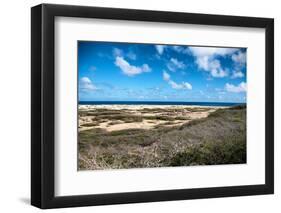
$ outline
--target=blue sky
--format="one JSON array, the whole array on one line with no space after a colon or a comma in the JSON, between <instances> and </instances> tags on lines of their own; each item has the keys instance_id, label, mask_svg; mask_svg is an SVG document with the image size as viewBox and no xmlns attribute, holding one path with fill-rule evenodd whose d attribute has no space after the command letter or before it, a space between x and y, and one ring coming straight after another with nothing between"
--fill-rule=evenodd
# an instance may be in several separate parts
<instances>
[{"instance_id":1,"label":"blue sky","mask_svg":"<svg viewBox=\"0 0 281 213\"><path fill-rule=\"evenodd\" d=\"M166 45L144 44L105 42L100 42L78 41L78 75L79 101L171 101L204 102L246 102L246 91L247 87L246 78L246 48L224 48L180 45Z\"/></svg>"}]
</instances>

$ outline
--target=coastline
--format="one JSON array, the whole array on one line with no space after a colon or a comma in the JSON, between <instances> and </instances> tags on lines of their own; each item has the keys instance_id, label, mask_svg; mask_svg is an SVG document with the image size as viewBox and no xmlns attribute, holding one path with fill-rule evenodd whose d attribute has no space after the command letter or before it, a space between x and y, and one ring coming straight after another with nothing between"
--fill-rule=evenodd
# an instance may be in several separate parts
<instances>
[{"instance_id":1,"label":"coastline","mask_svg":"<svg viewBox=\"0 0 281 213\"><path fill-rule=\"evenodd\" d=\"M123 104L112 104L88 105L83 105L79 104L78 107L78 108L82 110L101 109L107 109L118 110L125 109L138 110L148 108L148 109L152 109L161 108L159 109L166 108L182 109L187 108L205 108L222 109L232 107L230 106L210 106L202 105L204 106L196 105L144 105L146 104L140 105L133 105L127 104L129 105Z\"/></svg>"}]
</instances>

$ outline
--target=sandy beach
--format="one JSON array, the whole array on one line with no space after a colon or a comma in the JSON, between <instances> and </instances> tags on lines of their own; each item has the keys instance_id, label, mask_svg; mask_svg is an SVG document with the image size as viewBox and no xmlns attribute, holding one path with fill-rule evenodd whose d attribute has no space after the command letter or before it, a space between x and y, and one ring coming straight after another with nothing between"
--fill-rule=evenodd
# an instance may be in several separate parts
<instances>
[{"instance_id":1,"label":"sandy beach","mask_svg":"<svg viewBox=\"0 0 281 213\"><path fill-rule=\"evenodd\" d=\"M83 112L79 116L79 131L82 131L96 128L100 128L110 132L115 131L127 129L149 129L157 127L158 125L167 126L178 126L189 122L198 119L205 118L211 113L221 108L225 108L227 107L207 106L197 106L175 105L79 105L79 112ZM104 115L104 113L108 115L108 117L104 117L98 124L95 120L100 114ZM127 118L133 117L132 121L126 120L125 117L115 116L114 115L118 114L122 114L127 116Z\"/></svg>"}]
</instances>

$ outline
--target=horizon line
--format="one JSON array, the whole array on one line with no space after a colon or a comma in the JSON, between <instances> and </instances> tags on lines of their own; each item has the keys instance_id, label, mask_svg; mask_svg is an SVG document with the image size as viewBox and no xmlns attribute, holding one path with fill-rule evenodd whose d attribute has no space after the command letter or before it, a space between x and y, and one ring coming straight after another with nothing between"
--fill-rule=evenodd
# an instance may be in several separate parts
<instances>
[{"instance_id":1,"label":"horizon line","mask_svg":"<svg viewBox=\"0 0 281 213\"><path fill-rule=\"evenodd\" d=\"M152 100L154 101L148 100L149 101L144 100L146 101L136 100L124 100L126 101L120 100L88 100L90 101L86 100L82 100L77 102L80 102L78 103L83 102L173 102L190 103L232 103L245 104L248 102L230 102L214 101L161 101L155 100L157 101Z\"/></svg>"}]
</instances>

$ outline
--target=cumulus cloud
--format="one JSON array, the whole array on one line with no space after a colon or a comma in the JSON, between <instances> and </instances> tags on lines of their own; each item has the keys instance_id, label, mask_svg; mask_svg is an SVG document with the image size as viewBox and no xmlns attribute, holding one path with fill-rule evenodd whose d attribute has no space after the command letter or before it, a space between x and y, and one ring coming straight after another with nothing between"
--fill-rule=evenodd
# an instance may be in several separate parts
<instances>
[{"instance_id":1,"label":"cumulus cloud","mask_svg":"<svg viewBox=\"0 0 281 213\"><path fill-rule=\"evenodd\" d=\"M170 75L165 71L163 71L163 78L165 81L169 81L170 79Z\"/></svg>"},{"instance_id":2,"label":"cumulus cloud","mask_svg":"<svg viewBox=\"0 0 281 213\"><path fill-rule=\"evenodd\" d=\"M222 68L220 61L215 57L221 56L223 57L225 56L234 54L238 49L234 48L222 48L202 47L189 47L189 50L191 53L196 59L195 63L196 63L199 68L210 73L211 76L216 78L220 78L228 76L228 71Z\"/></svg>"},{"instance_id":3,"label":"cumulus cloud","mask_svg":"<svg viewBox=\"0 0 281 213\"><path fill-rule=\"evenodd\" d=\"M231 78L240 78L244 77L244 76L243 72L242 72L238 70L234 70L232 74Z\"/></svg>"},{"instance_id":4,"label":"cumulus cloud","mask_svg":"<svg viewBox=\"0 0 281 213\"><path fill-rule=\"evenodd\" d=\"M191 90L192 89L192 85L191 84L187 82L183 82L180 84L177 83L171 80L167 83L169 83L173 89L187 89Z\"/></svg>"},{"instance_id":5,"label":"cumulus cloud","mask_svg":"<svg viewBox=\"0 0 281 213\"><path fill-rule=\"evenodd\" d=\"M146 72L150 72L151 70L151 69L148 64L144 64L141 66L136 66L132 65L122 57L121 56L117 56L115 60L115 65L119 67L125 75L130 76L132 76L140 74Z\"/></svg>"},{"instance_id":6,"label":"cumulus cloud","mask_svg":"<svg viewBox=\"0 0 281 213\"><path fill-rule=\"evenodd\" d=\"M164 49L167 47L164 45L155 45L155 47L159 55L162 55L164 51Z\"/></svg>"},{"instance_id":7,"label":"cumulus cloud","mask_svg":"<svg viewBox=\"0 0 281 213\"><path fill-rule=\"evenodd\" d=\"M152 69L148 66L150 65L144 64L142 66L142 71L145 72L150 72L151 70Z\"/></svg>"},{"instance_id":8,"label":"cumulus cloud","mask_svg":"<svg viewBox=\"0 0 281 213\"><path fill-rule=\"evenodd\" d=\"M127 53L127 57L132 60L136 60L137 58L136 54L133 52L131 51Z\"/></svg>"},{"instance_id":9,"label":"cumulus cloud","mask_svg":"<svg viewBox=\"0 0 281 213\"><path fill-rule=\"evenodd\" d=\"M185 46L173 45L155 45L156 51L157 49L158 57L164 53L164 50L172 50L178 53L182 53L185 54L189 53L189 49Z\"/></svg>"},{"instance_id":10,"label":"cumulus cloud","mask_svg":"<svg viewBox=\"0 0 281 213\"><path fill-rule=\"evenodd\" d=\"M96 87L88 77L82 77L81 79L80 77L79 84L79 89L81 89L81 91L93 91L97 89Z\"/></svg>"},{"instance_id":11,"label":"cumulus cloud","mask_svg":"<svg viewBox=\"0 0 281 213\"><path fill-rule=\"evenodd\" d=\"M175 71L177 70L175 69L184 69L186 66L183 62L178 60L179 59L173 58L172 57L168 63L167 62L167 67L169 70L174 72Z\"/></svg>"},{"instance_id":12,"label":"cumulus cloud","mask_svg":"<svg viewBox=\"0 0 281 213\"><path fill-rule=\"evenodd\" d=\"M247 90L247 84L244 82L242 82L236 86L232 84L228 83L225 84L225 88L227 92L231 92L236 93L246 92Z\"/></svg>"},{"instance_id":13,"label":"cumulus cloud","mask_svg":"<svg viewBox=\"0 0 281 213\"><path fill-rule=\"evenodd\" d=\"M170 76L166 71L163 71L163 79L174 89L186 89L190 90L192 89L192 85L191 84L187 82L183 82L179 84L173 81Z\"/></svg>"},{"instance_id":14,"label":"cumulus cloud","mask_svg":"<svg viewBox=\"0 0 281 213\"><path fill-rule=\"evenodd\" d=\"M238 51L237 53L233 54L231 58L234 63L234 69L232 73L232 78L240 78L244 77L244 73L242 72L241 71L246 64L246 52L244 52Z\"/></svg>"},{"instance_id":15,"label":"cumulus cloud","mask_svg":"<svg viewBox=\"0 0 281 213\"><path fill-rule=\"evenodd\" d=\"M194 55L198 57L207 56L212 57L216 55L219 56L223 56L230 55L237 51L239 49L233 48L226 48L208 47L189 47L189 49L192 53Z\"/></svg>"},{"instance_id":16,"label":"cumulus cloud","mask_svg":"<svg viewBox=\"0 0 281 213\"><path fill-rule=\"evenodd\" d=\"M181 46L180 46L174 45L176 46L172 46L172 49L179 53L180 53L185 49Z\"/></svg>"},{"instance_id":17,"label":"cumulus cloud","mask_svg":"<svg viewBox=\"0 0 281 213\"><path fill-rule=\"evenodd\" d=\"M210 57L206 56L202 57L197 58L196 62L199 68L210 73L212 77L220 78L225 77L229 74L228 73L227 70L224 70L221 65L220 61L216 59L211 59Z\"/></svg>"},{"instance_id":18,"label":"cumulus cloud","mask_svg":"<svg viewBox=\"0 0 281 213\"><path fill-rule=\"evenodd\" d=\"M244 52L238 51L237 54L233 54L232 57L232 59L235 63L240 64L242 65L246 63L246 53Z\"/></svg>"},{"instance_id":19,"label":"cumulus cloud","mask_svg":"<svg viewBox=\"0 0 281 213\"><path fill-rule=\"evenodd\" d=\"M114 57L120 56L118 57L128 58L132 60L136 60L137 59L137 55L131 50L127 52L123 52L125 51L121 49L114 47L116 48L113 48L112 52Z\"/></svg>"},{"instance_id":20,"label":"cumulus cloud","mask_svg":"<svg viewBox=\"0 0 281 213\"><path fill-rule=\"evenodd\" d=\"M187 47L175 45L176 46L171 46L171 48L175 51L179 53L188 53L189 51Z\"/></svg>"},{"instance_id":21,"label":"cumulus cloud","mask_svg":"<svg viewBox=\"0 0 281 213\"><path fill-rule=\"evenodd\" d=\"M113 48L113 53L114 57L120 56L120 58L123 54L123 51L121 49L117 48Z\"/></svg>"}]
</instances>

